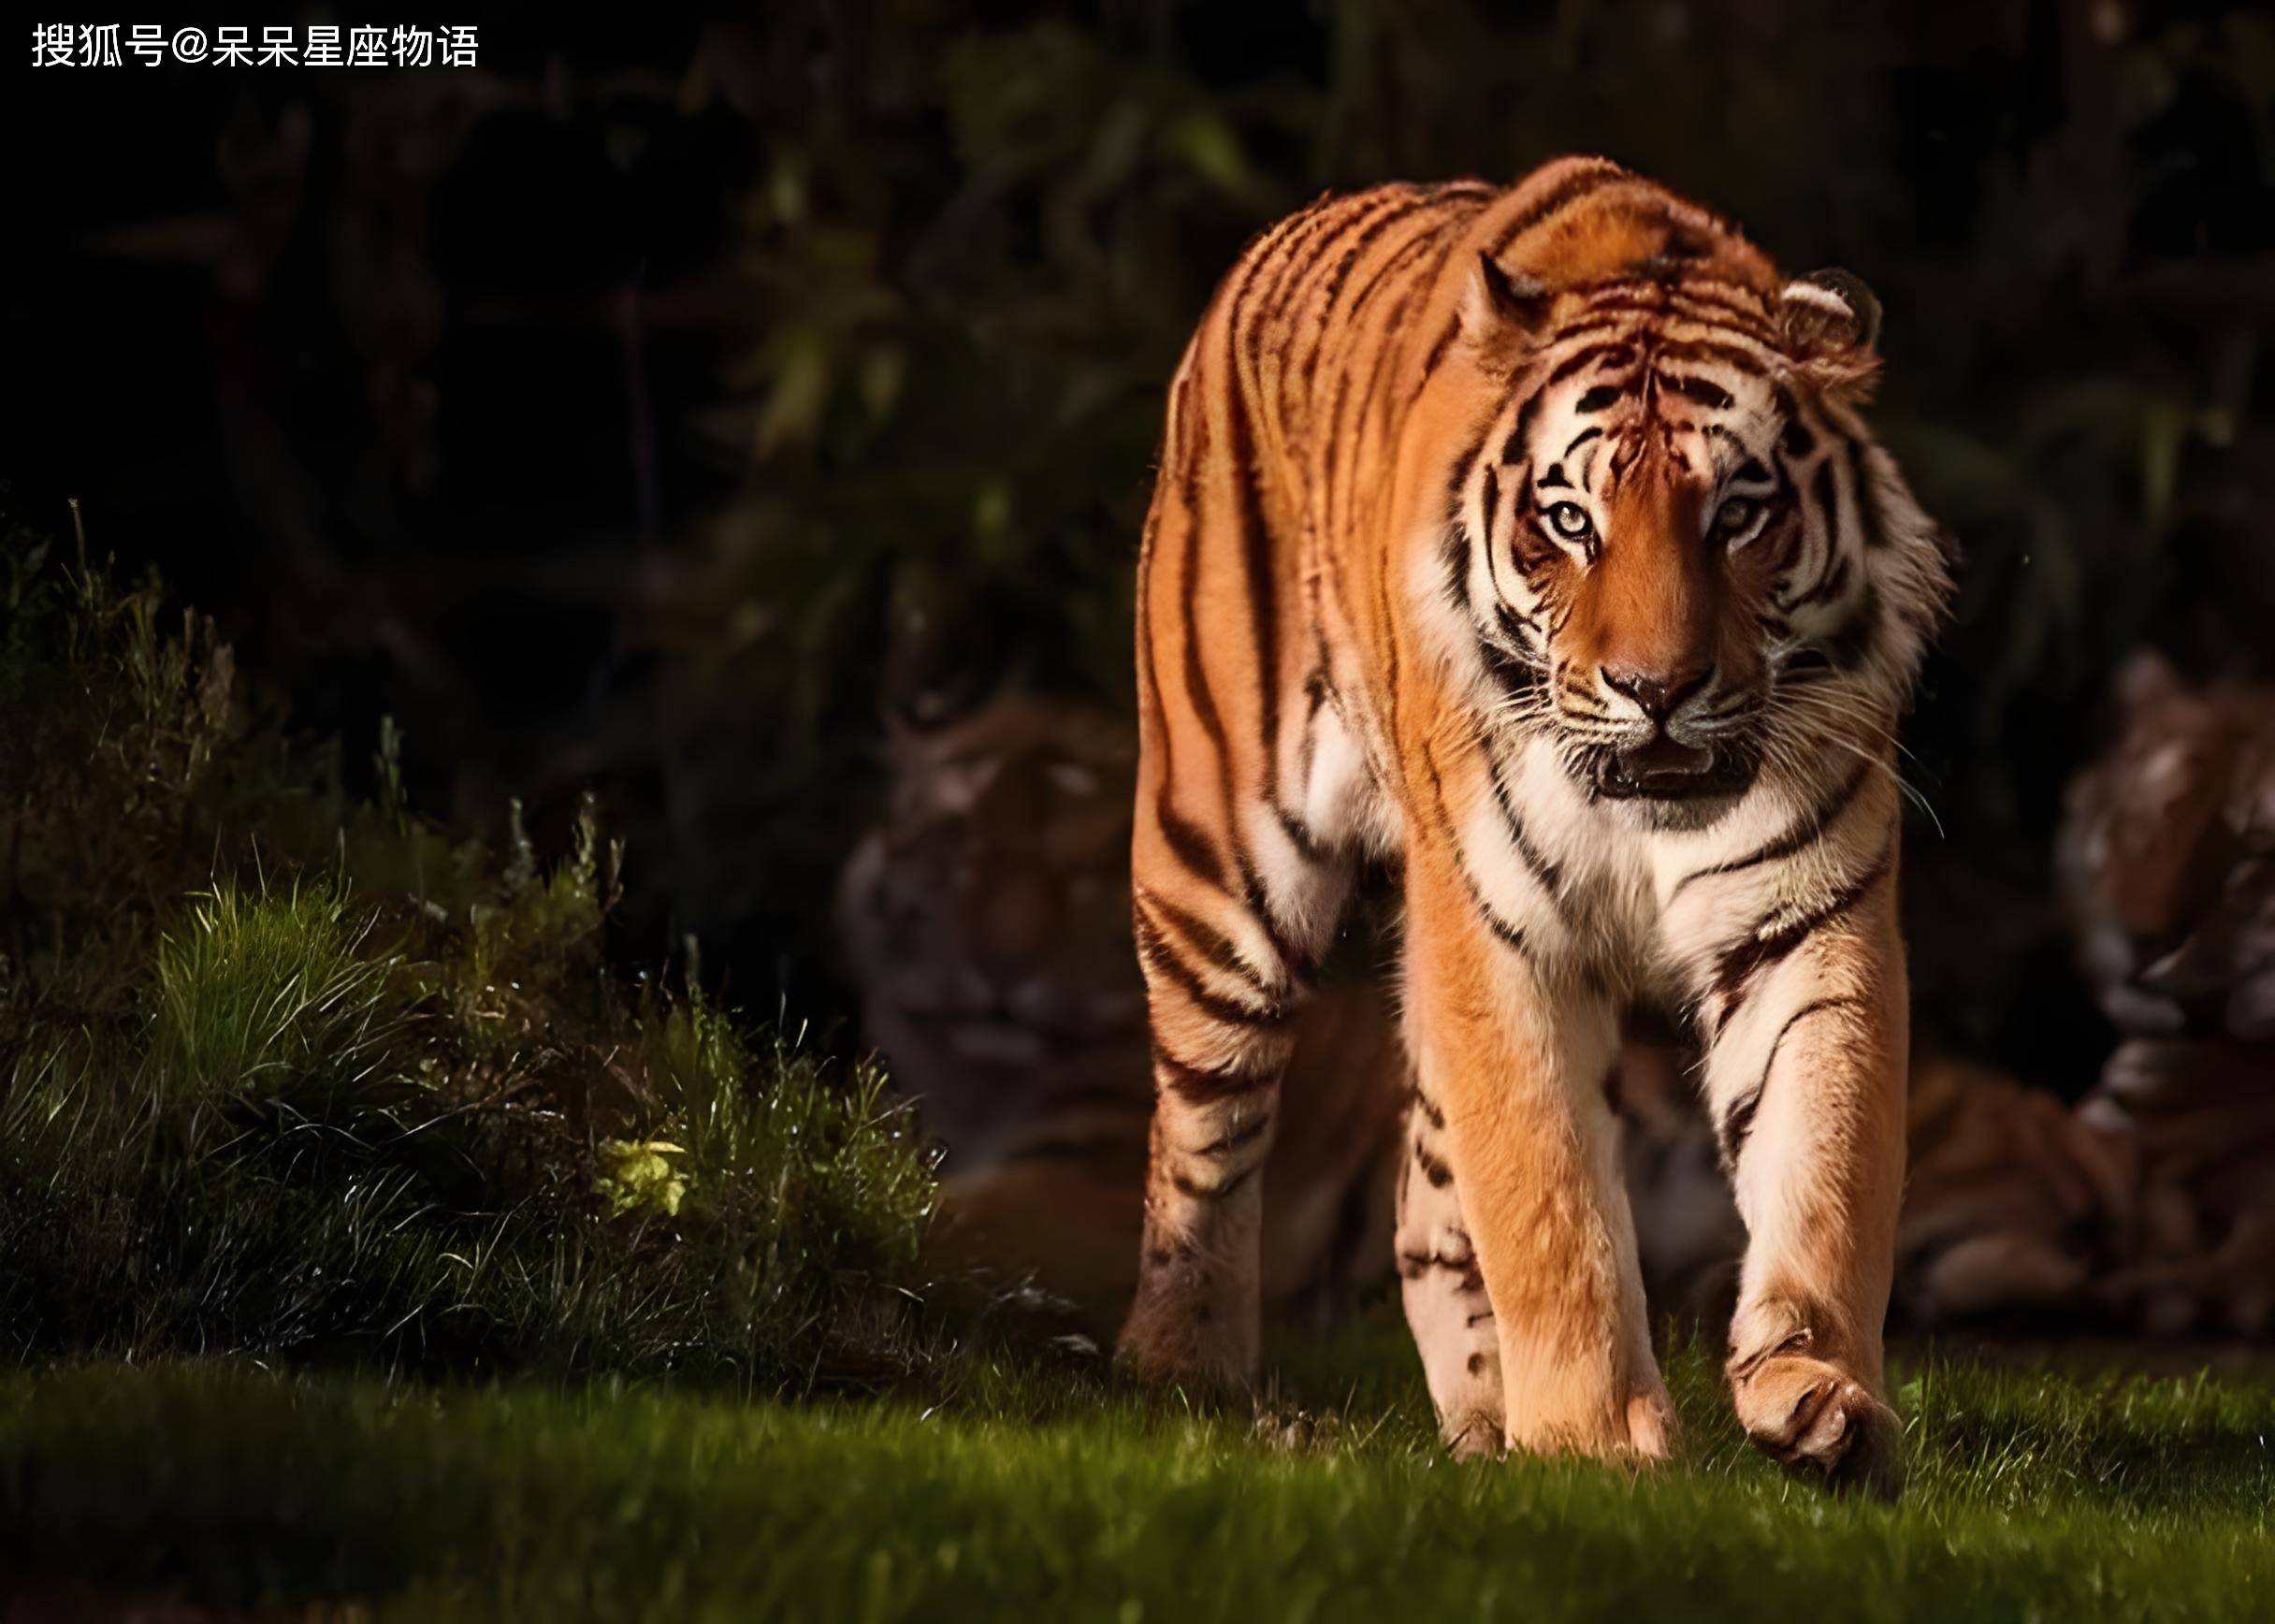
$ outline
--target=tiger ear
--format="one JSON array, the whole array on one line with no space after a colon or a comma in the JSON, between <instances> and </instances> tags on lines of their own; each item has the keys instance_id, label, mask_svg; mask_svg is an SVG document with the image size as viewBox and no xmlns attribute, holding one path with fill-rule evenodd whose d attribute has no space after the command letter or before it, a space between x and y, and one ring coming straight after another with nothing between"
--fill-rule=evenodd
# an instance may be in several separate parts
<instances>
[{"instance_id":1,"label":"tiger ear","mask_svg":"<svg viewBox=\"0 0 2275 1624\"><path fill-rule=\"evenodd\" d=\"M1847 352L1874 353L1879 334L1882 314L1879 301L1862 279L1841 268L1817 270L1787 283L1780 297L1780 326L1787 347L1797 358L1809 359Z\"/></svg>"},{"instance_id":2,"label":"tiger ear","mask_svg":"<svg viewBox=\"0 0 2275 1624\"><path fill-rule=\"evenodd\" d=\"M1881 304L1862 279L1844 269L1821 269L1788 283L1779 297L1778 325L1786 352L1819 386L1833 392L1861 397L1868 392L1881 365L1876 348L1881 323Z\"/></svg>"},{"instance_id":3,"label":"tiger ear","mask_svg":"<svg viewBox=\"0 0 2275 1624\"><path fill-rule=\"evenodd\" d=\"M1514 339L1528 338L1543 324L1552 297L1546 285L1534 276L1512 272L1481 249L1465 285L1459 310L1459 324L1463 340L1475 350L1488 350Z\"/></svg>"}]
</instances>

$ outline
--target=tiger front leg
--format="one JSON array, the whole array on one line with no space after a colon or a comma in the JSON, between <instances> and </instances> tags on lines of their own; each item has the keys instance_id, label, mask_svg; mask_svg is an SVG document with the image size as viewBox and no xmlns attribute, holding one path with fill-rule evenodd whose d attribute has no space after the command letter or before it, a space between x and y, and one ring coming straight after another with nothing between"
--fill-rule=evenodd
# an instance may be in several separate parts
<instances>
[{"instance_id":1,"label":"tiger front leg","mask_svg":"<svg viewBox=\"0 0 2275 1624\"><path fill-rule=\"evenodd\" d=\"M1852 909L1731 991L1743 1001L1725 1007L1708 1057L1708 1084L1722 1153L1749 1237L1730 1343L1729 1373L1738 1417L1756 1444L1791 1469L1841 1487L1892 1499L1902 1486L1902 1428L1885 1399L1882 1336L1904 1172L1907 995L1891 874L1882 874Z\"/></svg>"},{"instance_id":2,"label":"tiger front leg","mask_svg":"<svg viewBox=\"0 0 2275 1624\"><path fill-rule=\"evenodd\" d=\"M1602 1087L1618 1038L1612 1001L1536 961L1522 935L1490 920L1462 876L1459 853L1419 844L1408 853L1406 1002L1421 1096L1443 1121L1443 1154L1493 1320L1501 1425L1506 1444L1529 1450L1657 1459L1668 1455L1674 1421L1651 1350L1634 1235L1618 1153L1618 1129ZM1463 1390L1472 1350L1463 1350L1460 1370L1432 1384L1447 1430L1467 1418L1444 1413L1447 1395ZM1427 1360L1445 1360L1444 1329L1414 1321Z\"/></svg>"}]
</instances>

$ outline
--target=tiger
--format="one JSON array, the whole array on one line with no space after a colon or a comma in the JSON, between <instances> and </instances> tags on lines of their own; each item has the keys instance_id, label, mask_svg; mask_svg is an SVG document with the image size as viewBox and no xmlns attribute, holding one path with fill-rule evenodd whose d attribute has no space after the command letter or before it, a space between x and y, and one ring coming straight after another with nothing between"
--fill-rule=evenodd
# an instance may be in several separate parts
<instances>
[{"instance_id":1,"label":"tiger","mask_svg":"<svg viewBox=\"0 0 2275 1624\"><path fill-rule=\"evenodd\" d=\"M1361 865L1396 865L1401 922L1396 974L1413 1090L1394 1237L1405 1311L1444 1442L1458 1457L1516 1450L1651 1462L1671 1455L1675 1422L1653 1353L1607 1079L1630 1007L1672 1008L1692 1029L1722 1165L1747 1234L1725 1360L1732 1408L1751 1441L1801 1476L1890 1496L1902 1485L1901 1430L1887 1398L1882 1341L1904 1162L1908 981L1895 908L1901 798L1893 733L1951 589L1952 547L1860 415L1878 375L1879 304L1860 278L1834 270L1790 280L1724 218L1605 158L1557 159L1505 187L1468 180L1326 195L1254 239L1215 293L1172 378L1135 587L1139 759L1131 842L1134 927L1145 984L1155 1097L1138 1287L1116 1356L1140 1380L1237 1394L1258 1377L1257 1235L1292 1030Z\"/></svg>"}]
</instances>

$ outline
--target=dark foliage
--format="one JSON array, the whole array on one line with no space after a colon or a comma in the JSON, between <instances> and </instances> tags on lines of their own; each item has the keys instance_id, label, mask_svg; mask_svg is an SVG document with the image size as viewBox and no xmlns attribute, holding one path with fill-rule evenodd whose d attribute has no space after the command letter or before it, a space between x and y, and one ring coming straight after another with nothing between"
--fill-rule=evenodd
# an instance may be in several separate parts
<instances>
[{"instance_id":1,"label":"dark foliage","mask_svg":"<svg viewBox=\"0 0 2275 1624\"><path fill-rule=\"evenodd\" d=\"M195 615L168 631L156 582L121 591L102 565L61 566L19 532L0 551L0 591L10 610L0 655L0 759L8 770L0 961L0 1346L19 1354L243 1351L384 1360L434 1370L673 1370L774 1386L896 1372L920 1357L906 1292L933 1193L928 1160L873 1069L838 1077L782 1037L753 1041L699 995L676 999L606 968L600 941L621 861L585 813L567 858L545 869L518 828L501 856L446 836L401 807L393 731L383 732L376 805L345 796L333 758L294 750L236 703L231 650Z\"/></svg>"},{"instance_id":2,"label":"dark foliage","mask_svg":"<svg viewBox=\"0 0 2275 1624\"><path fill-rule=\"evenodd\" d=\"M1318 190L1393 177L1512 176L1558 151L1603 150L1724 208L1792 268L1845 264L1887 305L1885 432L1967 552L1960 611L1910 733L1923 815L1909 860L1917 987L1930 1033L2076 1093L2108 1038L2068 969L2048 872L2060 785L2093 740L2107 672L2138 640L2158 640L2199 670L2263 664L2270 578L2269 392L2260 356L2275 293L2275 31L2249 7L1648 0L1504 8L1456 1L975 7L867 0L770 7L729 25L488 28L482 70L423 75L122 76L31 86L20 109L42 134L17 208L77 232L47 256L11 264L10 335L32 367L7 444L38 497L99 496L106 535L230 606L242 644L317 729L364 736L384 709L408 718L413 798L475 819L523 791L541 832L564 835L582 786L597 783L648 858L628 912L645 951L692 930L734 986L828 1002L823 899L875 780L870 749L887 697L943 707L1008 676L1113 697L1124 682L1127 578L1166 377L1212 282L1248 234Z\"/></svg>"}]
</instances>

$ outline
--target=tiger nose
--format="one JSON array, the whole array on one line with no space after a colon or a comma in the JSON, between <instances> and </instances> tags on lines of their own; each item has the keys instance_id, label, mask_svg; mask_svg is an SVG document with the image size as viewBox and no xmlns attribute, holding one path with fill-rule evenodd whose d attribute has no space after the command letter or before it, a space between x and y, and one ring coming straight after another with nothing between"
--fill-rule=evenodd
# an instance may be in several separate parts
<instances>
[{"instance_id":1,"label":"tiger nose","mask_svg":"<svg viewBox=\"0 0 2275 1624\"><path fill-rule=\"evenodd\" d=\"M1703 689L1711 680L1715 671L1712 665L1696 666L1675 672L1657 671L1606 665L1599 673L1604 684L1631 700L1652 722L1663 724L1685 700Z\"/></svg>"}]
</instances>

